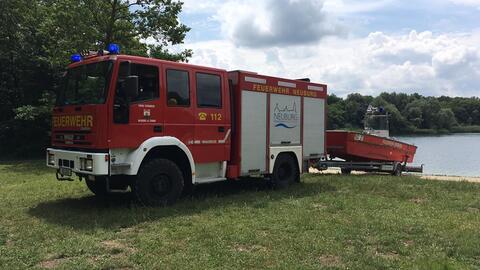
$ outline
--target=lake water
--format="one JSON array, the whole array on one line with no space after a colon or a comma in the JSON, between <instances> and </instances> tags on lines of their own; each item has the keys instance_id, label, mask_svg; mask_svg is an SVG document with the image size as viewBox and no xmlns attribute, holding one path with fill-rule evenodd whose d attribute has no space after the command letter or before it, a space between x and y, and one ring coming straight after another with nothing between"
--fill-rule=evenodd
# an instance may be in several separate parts
<instances>
[{"instance_id":1,"label":"lake water","mask_svg":"<svg viewBox=\"0 0 480 270\"><path fill-rule=\"evenodd\" d=\"M435 136L415 136L395 137L399 140L414 144L418 147L413 164L425 164L424 173L429 174L454 175L459 176L480 176L480 134L453 134L455 135Z\"/></svg>"}]
</instances>

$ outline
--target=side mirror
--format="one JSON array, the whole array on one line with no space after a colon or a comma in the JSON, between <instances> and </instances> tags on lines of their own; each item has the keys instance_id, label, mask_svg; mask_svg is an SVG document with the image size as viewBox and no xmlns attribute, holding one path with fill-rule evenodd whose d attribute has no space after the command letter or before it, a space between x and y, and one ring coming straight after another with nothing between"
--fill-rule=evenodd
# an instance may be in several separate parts
<instances>
[{"instance_id":1,"label":"side mirror","mask_svg":"<svg viewBox=\"0 0 480 270\"><path fill-rule=\"evenodd\" d=\"M127 76L121 84L121 88L120 89L123 94L128 98L134 98L138 96L139 80L138 76Z\"/></svg>"}]
</instances>

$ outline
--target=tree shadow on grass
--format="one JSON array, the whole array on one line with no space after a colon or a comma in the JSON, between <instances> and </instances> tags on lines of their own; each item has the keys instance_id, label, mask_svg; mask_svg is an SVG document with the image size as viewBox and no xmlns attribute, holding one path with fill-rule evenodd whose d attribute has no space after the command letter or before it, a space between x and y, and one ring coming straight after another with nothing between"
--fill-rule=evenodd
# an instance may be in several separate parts
<instances>
[{"instance_id":1,"label":"tree shadow on grass","mask_svg":"<svg viewBox=\"0 0 480 270\"><path fill-rule=\"evenodd\" d=\"M114 231L133 226L148 221L155 221L170 217L185 216L192 216L208 210L218 210L233 207L251 207L256 209L266 207L271 203L275 203L285 199L292 199L313 196L319 193L335 192L336 188L325 181L298 184L284 190L272 190L264 181L254 180L241 180L221 182L197 186L192 194L184 196L176 205L168 207L144 207L134 200L132 194L120 194L104 199L89 196L77 198L68 198L43 202L29 209L28 213L49 223L73 228L79 230L93 232L97 229L106 229Z\"/></svg>"},{"instance_id":2,"label":"tree shadow on grass","mask_svg":"<svg viewBox=\"0 0 480 270\"><path fill-rule=\"evenodd\" d=\"M18 160L0 161L0 173L8 172L18 174L39 174L52 172L53 174L54 170L46 166L45 161L43 160L37 159L35 160Z\"/></svg>"}]
</instances>

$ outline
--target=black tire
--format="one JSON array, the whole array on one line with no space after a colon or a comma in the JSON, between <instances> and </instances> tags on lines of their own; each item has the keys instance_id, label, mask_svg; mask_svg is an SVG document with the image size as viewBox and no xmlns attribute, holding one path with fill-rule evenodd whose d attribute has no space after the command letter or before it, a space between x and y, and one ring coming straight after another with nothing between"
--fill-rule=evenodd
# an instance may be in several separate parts
<instances>
[{"instance_id":1,"label":"black tire","mask_svg":"<svg viewBox=\"0 0 480 270\"><path fill-rule=\"evenodd\" d=\"M184 185L184 179L182 173L177 165L172 161L165 159L153 159L142 165L134 186L134 193L139 202L148 206L165 206L174 204L181 195Z\"/></svg>"},{"instance_id":2,"label":"black tire","mask_svg":"<svg viewBox=\"0 0 480 270\"><path fill-rule=\"evenodd\" d=\"M403 165L399 163L395 163L394 166L394 171L392 173L393 176L402 176L403 166Z\"/></svg>"},{"instance_id":3,"label":"black tire","mask_svg":"<svg viewBox=\"0 0 480 270\"><path fill-rule=\"evenodd\" d=\"M341 168L341 174L343 175L347 175L351 174L352 170L350 169L345 168Z\"/></svg>"},{"instance_id":4,"label":"black tire","mask_svg":"<svg viewBox=\"0 0 480 270\"><path fill-rule=\"evenodd\" d=\"M299 172L298 166L295 160L291 155L287 154L280 154L277 158L274 166L273 173L271 177L271 182L274 188L278 189L282 189L287 187L291 185L296 182L299 182L300 177Z\"/></svg>"},{"instance_id":5,"label":"black tire","mask_svg":"<svg viewBox=\"0 0 480 270\"><path fill-rule=\"evenodd\" d=\"M106 177L100 177L96 176L94 181L93 181L86 179L85 178L85 182L89 190L98 197L105 197L109 195L106 184Z\"/></svg>"}]
</instances>

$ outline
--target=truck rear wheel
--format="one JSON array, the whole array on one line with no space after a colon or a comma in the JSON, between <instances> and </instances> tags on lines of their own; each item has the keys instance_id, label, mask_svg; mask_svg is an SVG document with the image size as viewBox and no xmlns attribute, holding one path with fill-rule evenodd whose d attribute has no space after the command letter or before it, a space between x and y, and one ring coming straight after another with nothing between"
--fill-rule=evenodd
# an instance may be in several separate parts
<instances>
[{"instance_id":1,"label":"truck rear wheel","mask_svg":"<svg viewBox=\"0 0 480 270\"><path fill-rule=\"evenodd\" d=\"M274 187L280 189L285 188L289 186L294 183L299 181L299 170L295 160L291 155L285 154L280 154L276 159L271 180Z\"/></svg>"},{"instance_id":2,"label":"truck rear wheel","mask_svg":"<svg viewBox=\"0 0 480 270\"><path fill-rule=\"evenodd\" d=\"M154 159L149 161L144 165L141 168L136 180L134 191L137 198L142 204L150 206L162 206L174 204L181 195L184 185L184 181L182 173L177 165L172 161L165 159Z\"/></svg>"}]
</instances>

